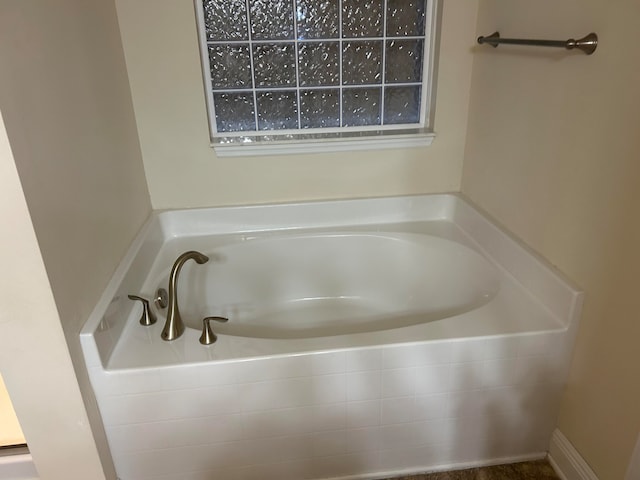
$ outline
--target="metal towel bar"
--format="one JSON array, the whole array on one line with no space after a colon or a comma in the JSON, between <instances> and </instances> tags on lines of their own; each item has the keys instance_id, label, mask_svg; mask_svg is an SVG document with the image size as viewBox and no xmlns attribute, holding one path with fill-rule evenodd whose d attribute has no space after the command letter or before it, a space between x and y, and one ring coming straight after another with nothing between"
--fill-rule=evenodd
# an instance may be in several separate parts
<instances>
[{"instance_id":1,"label":"metal towel bar","mask_svg":"<svg viewBox=\"0 0 640 480\"><path fill-rule=\"evenodd\" d=\"M593 53L596 49L598 44L598 36L594 33L590 33L584 37L577 40L571 39L565 41L551 40L518 39L506 38L501 38L499 32L495 32L488 36L481 36L476 40L480 44L487 44L491 45L495 48L500 44L527 45L535 46L556 47L566 48L567 50L578 49L589 55Z\"/></svg>"}]
</instances>

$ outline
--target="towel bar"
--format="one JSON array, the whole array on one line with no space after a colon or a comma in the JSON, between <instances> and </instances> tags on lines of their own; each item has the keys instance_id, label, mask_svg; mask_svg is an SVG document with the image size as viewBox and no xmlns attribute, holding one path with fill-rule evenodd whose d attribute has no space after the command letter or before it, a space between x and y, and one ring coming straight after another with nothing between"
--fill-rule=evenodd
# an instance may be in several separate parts
<instances>
[{"instance_id":1,"label":"towel bar","mask_svg":"<svg viewBox=\"0 0 640 480\"><path fill-rule=\"evenodd\" d=\"M553 40L516 39L510 38L501 38L497 31L488 36L481 36L476 40L480 44L487 44L491 45L495 48L500 44L527 45L535 46L558 47L565 48L569 50L578 49L589 55L593 53L596 49L598 44L598 38L596 33L590 33L584 37L577 40L571 39L565 41Z\"/></svg>"}]
</instances>

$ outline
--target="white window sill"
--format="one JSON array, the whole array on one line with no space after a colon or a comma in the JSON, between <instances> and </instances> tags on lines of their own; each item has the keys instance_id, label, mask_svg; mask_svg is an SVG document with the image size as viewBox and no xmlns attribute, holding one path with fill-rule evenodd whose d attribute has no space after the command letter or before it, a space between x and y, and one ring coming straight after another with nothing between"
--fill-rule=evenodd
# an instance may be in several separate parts
<instances>
[{"instance_id":1,"label":"white window sill","mask_svg":"<svg viewBox=\"0 0 640 480\"><path fill-rule=\"evenodd\" d=\"M292 141L280 142L271 141L262 143L258 142L241 144L223 144L211 143L218 157L260 156L277 155L320 153L365 150L396 149L406 148L425 147L431 145L436 133L418 133L420 134L399 135L391 137L366 137L354 139L337 139Z\"/></svg>"}]
</instances>

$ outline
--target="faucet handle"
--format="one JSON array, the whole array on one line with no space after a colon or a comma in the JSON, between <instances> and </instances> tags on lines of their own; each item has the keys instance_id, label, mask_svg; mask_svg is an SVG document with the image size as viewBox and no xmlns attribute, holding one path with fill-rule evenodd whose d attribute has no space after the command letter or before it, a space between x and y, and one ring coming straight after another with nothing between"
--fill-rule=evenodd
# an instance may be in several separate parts
<instances>
[{"instance_id":1,"label":"faucet handle","mask_svg":"<svg viewBox=\"0 0 640 480\"><path fill-rule=\"evenodd\" d=\"M139 296L133 295L128 295L128 298L135 301L141 301L143 306L142 314L139 323L144 326L149 326L157 322L157 318L153 312L150 308L149 301Z\"/></svg>"},{"instance_id":2,"label":"faucet handle","mask_svg":"<svg viewBox=\"0 0 640 480\"><path fill-rule=\"evenodd\" d=\"M199 339L200 343L204 345L209 345L213 343L217 340L217 337L213 331L210 324L212 320L217 322L226 323L228 320L228 318L217 316L210 316L203 319L203 328L202 333Z\"/></svg>"}]
</instances>

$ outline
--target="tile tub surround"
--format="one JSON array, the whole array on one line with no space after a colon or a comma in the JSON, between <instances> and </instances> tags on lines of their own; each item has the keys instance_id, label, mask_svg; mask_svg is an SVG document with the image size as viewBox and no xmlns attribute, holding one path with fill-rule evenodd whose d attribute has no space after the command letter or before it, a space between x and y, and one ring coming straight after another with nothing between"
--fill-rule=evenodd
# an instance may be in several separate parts
<instances>
[{"instance_id":1,"label":"tile tub surround","mask_svg":"<svg viewBox=\"0 0 640 480\"><path fill-rule=\"evenodd\" d=\"M119 477L123 480L146 479L251 479L382 478L417 472L544 457L556 422L557 402L565 381L582 295L542 262L507 236L456 195L425 196L279 206L249 209L216 209L216 222L192 221L188 229L173 215L153 218L141 234L111 282L82 335L83 348ZM467 243L495 262L504 274L526 291L539 323L502 323L507 333L500 336L495 329L469 329L461 338L450 334L446 328L430 330L434 337L386 345L364 340L349 347L278 353L246 342L221 344L200 348L195 330L190 330L178 341L151 347L135 336L156 333L135 325L137 314L123 298L129 292L144 291L146 278L167 239L186 237L195 242L200 234L223 234L248 228L276 231L278 225L325 226L335 228L355 222L374 224L419 221L446 223ZM185 215L197 218L203 211L188 211ZM248 217L257 212L260 226ZM126 353L138 345L139 355Z\"/></svg>"}]
</instances>

